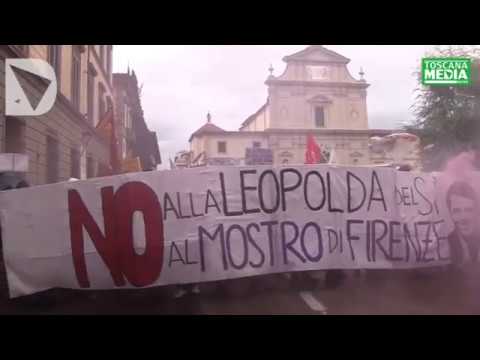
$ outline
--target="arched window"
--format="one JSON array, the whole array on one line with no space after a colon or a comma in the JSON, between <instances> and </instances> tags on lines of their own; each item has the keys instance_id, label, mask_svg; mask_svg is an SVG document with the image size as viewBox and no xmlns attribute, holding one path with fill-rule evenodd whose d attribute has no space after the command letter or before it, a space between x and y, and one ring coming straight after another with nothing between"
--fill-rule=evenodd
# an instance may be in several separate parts
<instances>
[{"instance_id":1,"label":"arched window","mask_svg":"<svg viewBox=\"0 0 480 360\"><path fill-rule=\"evenodd\" d=\"M325 126L325 110L323 106L315 106L314 109L314 115L315 123L315 127L320 128L326 127Z\"/></svg>"},{"instance_id":2,"label":"arched window","mask_svg":"<svg viewBox=\"0 0 480 360\"><path fill-rule=\"evenodd\" d=\"M333 103L330 99L323 95L318 95L308 100L311 105L312 109L313 124L314 128L323 128L327 127L328 113L328 107Z\"/></svg>"}]
</instances>

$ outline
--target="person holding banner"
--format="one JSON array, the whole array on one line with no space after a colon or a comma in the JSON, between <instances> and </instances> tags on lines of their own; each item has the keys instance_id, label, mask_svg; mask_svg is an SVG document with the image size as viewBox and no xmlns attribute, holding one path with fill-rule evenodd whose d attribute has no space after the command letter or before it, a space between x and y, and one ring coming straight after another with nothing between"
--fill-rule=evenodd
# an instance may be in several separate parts
<instances>
[{"instance_id":1,"label":"person holding banner","mask_svg":"<svg viewBox=\"0 0 480 360\"><path fill-rule=\"evenodd\" d=\"M327 163L329 159L326 159L319 144L316 141L315 137L310 133L307 137L306 141L305 164L316 164ZM339 269L333 269L331 270L327 270L325 274L325 286L330 289L336 288L342 284L346 277L345 272ZM299 288L304 289L308 289L315 286L315 282L308 274L308 272L303 273L293 273L292 278Z\"/></svg>"},{"instance_id":2,"label":"person holding banner","mask_svg":"<svg viewBox=\"0 0 480 360\"><path fill-rule=\"evenodd\" d=\"M184 285L178 285L175 287L175 291L173 292L172 297L175 299L181 298L189 294L198 294L200 293L200 289L198 284L186 284Z\"/></svg>"}]
</instances>

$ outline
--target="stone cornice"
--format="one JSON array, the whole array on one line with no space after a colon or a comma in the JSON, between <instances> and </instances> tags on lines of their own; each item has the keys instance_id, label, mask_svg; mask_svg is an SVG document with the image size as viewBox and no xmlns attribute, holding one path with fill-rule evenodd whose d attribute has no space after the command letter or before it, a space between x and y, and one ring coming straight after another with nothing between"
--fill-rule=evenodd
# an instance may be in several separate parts
<instances>
[{"instance_id":1,"label":"stone cornice","mask_svg":"<svg viewBox=\"0 0 480 360\"><path fill-rule=\"evenodd\" d=\"M285 62L290 63L294 63L294 62L298 63L317 64L323 64L327 65L332 64L347 64L351 61L349 60L344 60L336 59L326 60L306 59L290 59L286 57L285 56L282 60Z\"/></svg>"},{"instance_id":2,"label":"stone cornice","mask_svg":"<svg viewBox=\"0 0 480 360\"><path fill-rule=\"evenodd\" d=\"M273 85L292 86L318 87L335 88L355 88L364 89L369 88L370 84L363 82L336 82L314 81L307 81L289 80L267 79L264 83L269 86Z\"/></svg>"},{"instance_id":3,"label":"stone cornice","mask_svg":"<svg viewBox=\"0 0 480 360\"><path fill-rule=\"evenodd\" d=\"M346 135L359 136L363 135L374 136L383 136L402 131L398 129L324 129L280 129L270 128L263 131L235 131L213 132L206 131L196 135L192 135L192 137L200 137L204 135L227 136L260 136L283 135L305 135L309 134L320 135Z\"/></svg>"},{"instance_id":4,"label":"stone cornice","mask_svg":"<svg viewBox=\"0 0 480 360\"><path fill-rule=\"evenodd\" d=\"M319 129L279 129L272 128L264 130L264 132L269 134L288 135L314 134L317 135L362 135L381 136L390 134L402 131L401 130L395 129L325 129L327 128Z\"/></svg>"},{"instance_id":5,"label":"stone cornice","mask_svg":"<svg viewBox=\"0 0 480 360\"><path fill-rule=\"evenodd\" d=\"M334 63L347 64L351 61L347 58L331 50L326 48L321 45L312 45L302 50L290 55L284 57L283 60L285 62L298 62L330 64ZM316 53L314 52L318 52L327 57L323 59L318 59L312 58L311 54Z\"/></svg>"}]
</instances>

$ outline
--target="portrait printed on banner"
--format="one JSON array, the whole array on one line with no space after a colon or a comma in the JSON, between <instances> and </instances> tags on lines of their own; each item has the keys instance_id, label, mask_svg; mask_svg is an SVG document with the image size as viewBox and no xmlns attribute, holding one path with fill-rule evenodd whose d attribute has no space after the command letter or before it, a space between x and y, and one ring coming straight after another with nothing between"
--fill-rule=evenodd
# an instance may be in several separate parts
<instances>
[{"instance_id":1,"label":"portrait printed on banner","mask_svg":"<svg viewBox=\"0 0 480 360\"><path fill-rule=\"evenodd\" d=\"M477 263L479 258L480 228L479 206L478 197L472 186L465 182L456 181L450 186L446 194L446 201L449 213L454 225L454 229L448 236L450 251L452 265L459 266L472 263Z\"/></svg>"}]
</instances>

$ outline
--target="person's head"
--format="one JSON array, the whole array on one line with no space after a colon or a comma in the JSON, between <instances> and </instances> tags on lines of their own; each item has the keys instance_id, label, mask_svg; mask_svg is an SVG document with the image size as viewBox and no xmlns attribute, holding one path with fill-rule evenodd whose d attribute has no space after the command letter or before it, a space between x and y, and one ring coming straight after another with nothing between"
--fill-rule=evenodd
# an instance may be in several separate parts
<instances>
[{"instance_id":1,"label":"person's head","mask_svg":"<svg viewBox=\"0 0 480 360\"><path fill-rule=\"evenodd\" d=\"M468 183L462 182L455 182L448 188L446 199L449 210L456 229L464 236L471 236L475 233L477 226L478 203L475 191Z\"/></svg>"}]
</instances>

